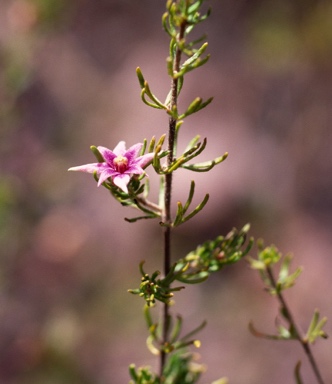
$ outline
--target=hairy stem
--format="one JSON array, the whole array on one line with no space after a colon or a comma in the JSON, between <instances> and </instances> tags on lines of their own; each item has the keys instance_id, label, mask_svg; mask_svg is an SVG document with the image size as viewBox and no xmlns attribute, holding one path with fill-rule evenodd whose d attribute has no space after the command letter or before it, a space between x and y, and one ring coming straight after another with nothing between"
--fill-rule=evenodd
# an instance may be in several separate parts
<instances>
[{"instance_id":1,"label":"hairy stem","mask_svg":"<svg viewBox=\"0 0 332 384\"><path fill-rule=\"evenodd\" d=\"M166 225L164 228L164 273L165 277L169 273L171 265L171 205L172 183L173 178L171 173L165 175L165 186L164 209L163 221ZM176 127L177 119L173 117L169 117L168 145L167 168L171 165L174 159L174 149L176 133ZM164 348L168 343L168 329L169 307L166 303L163 306L163 319L162 344ZM173 107L177 107L178 99L178 78L173 77L171 83L171 98L169 107L172 111ZM181 50L177 48L173 64L173 74L178 73L180 69L181 57ZM166 352L163 347L160 356L160 373L161 383L163 380L163 373L166 361ZM178 40L181 41L184 36L186 23L184 22L180 27Z\"/></svg>"},{"instance_id":2,"label":"hairy stem","mask_svg":"<svg viewBox=\"0 0 332 384\"><path fill-rule=\"evenodd\" d=\"M296 324L293 316L281 292L277 288L277 284L271 268L267 266L266 270L271 283L273 287L277 292L277 296L283 310L283 314L287 319L291 328L294 332L297 339L301 344L306 354L315 376L319 384L324 384L324 382L321 375L317 364L312 353L310 346L307 340L301 334Z\"/></svg>"}]
</instances>

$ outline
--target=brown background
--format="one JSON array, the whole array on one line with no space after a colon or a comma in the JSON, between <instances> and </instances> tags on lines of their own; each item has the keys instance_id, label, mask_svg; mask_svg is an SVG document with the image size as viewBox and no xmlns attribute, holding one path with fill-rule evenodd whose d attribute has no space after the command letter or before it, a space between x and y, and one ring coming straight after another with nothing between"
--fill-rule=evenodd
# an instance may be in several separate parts
<instances>
[{"instance_id":1,"label":"brown background","mask_svg":"<svg viewBox=\"0 0 332 384\"><path fill-rule=\"evenodd\" d=\"M136 213L117 205L103 188L98 188L90 175L67 173L68 167L96 161L88 147L99 144L113 149L119 140L125 140L129 146L153 135L159 136L167 131L167 116L162 112L150 109L141 102L135 68L139 65L155 93L163 100L169 88L165 62L169 42L159 23L166 2L159 0L0 0L0 145L1 167L0 192L0 382L6 384L64 384L87 383L120 384L129 382L127 368L130 363L156 365L155 360L144 347L147 333L141 314L142 300L125 292L139 285L138 262L145 258L148 272L162 267L160 227L154 221L129 224L122 219ZM185 199L191 177L197 182L197 202L209 191L211 199L203 213L174 232L174 257L181 257L203 241L250 222L254 237L263 237L267 244L275 243L283 253L295 253L294 266L303 265L304 271L296 287L286 294L301 328L305 330L316 307L332 319L331 299L332 159L331 143L332 99L332 4L328 1L299 0L285 1L237 1L215 0L210 2L213 11L209 20L199 28L208 34L210 62L186 78L180 105L184 108L194 96L215 97L213 104L199 114L188 118L181 131L180 150L197 134L208 138L208 149L201 157L202 161L230 152L229 159L207 174L192 174L180 171L175 177L174 199ZM212 276L204 285L191 287L178 294L174 311L184 314L186 330L207 318L208 326L201 334L201 361L209 367L199 383L206 384L226 375L231 383L266 384L293 383L293 366L302 358L305 383L315 383L299 344L254 339L246 327L252 319L258 328L273 333L278 306L263 290L258 276L243 262ZM318 342L313 348L326 381L331 383L331 340ZM150 170L153 197L157 194L156 179ZM327 322L326 330L329 334L332 326Z\"/></svg>"}]
</instances>

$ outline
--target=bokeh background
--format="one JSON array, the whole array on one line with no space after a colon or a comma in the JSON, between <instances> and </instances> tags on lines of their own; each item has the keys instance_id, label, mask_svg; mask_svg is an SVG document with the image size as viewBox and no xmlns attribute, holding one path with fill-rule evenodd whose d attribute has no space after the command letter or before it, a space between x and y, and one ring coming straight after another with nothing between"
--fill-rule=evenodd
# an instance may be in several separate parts
<instances>
[{"instance_id":1,"label":"bokeh background","mask_svg":"<svg viewBox=\"0 0 332 384\"><path fill-rule=\"evenodd\" d=\"M120 384L129 382L127 368L130 363L157 365L145 347L146 328L141 315L143 302L126 291L139 285L138 262L144 258L148 272L162 266L161 232L155 221L128 224L123 219L137 213L117 205L104 188L97 189L92 176L66 172L70 166L94 162L89 145L101 145L112 148L122 139L130 145L167 132L167 116L162 112L150 109L142 103L135 68L140 65L154 92L162 99L168 94L169 84L165 63L169 42L159 23L166 3L160 0L0 0L0 154L1 158L0 201L0 384ZM174 199L184 198L192 177L197 183L197 202L208 191L212 197L205 210L193 220L174 232L174 257L181 257L203 241L250 222L254 237L264 237L266 244L275 243L283 253L294 252L294 266L303 265L304 271L296 286L286 295L301 328L306 329L315 307L332 319L331 295L332 243L332 2L324 0L236 1L211 0L212 16L199 28L207 33L212 57L208 64L187 77L181 100L183 108L195 96L216 97L208 109L187 119L181 131L180 148L197 134L208 137L208 149L201 157L202 161L230 152L229 159L207 174L178 173L175 177ZM184 315L187 330L207 318L208 326L201 334L200 361L209 367L200 382L206 384L226 375L232 383L266 384L293 383L293 366L301 358L306 384L315 382L300 346L295 343L273 342L254 338L247 329L250 319L261 330L273 332L278 306L263 290L258 276L243 262L213 276L204 284L179 293L173 310ZM332 341L318 341L313 349L327 383L332 381ZM153 195L157 194L154 175L150 175ZM331 319L325 329L331 334Z\"/></svg>"}]
</instances>

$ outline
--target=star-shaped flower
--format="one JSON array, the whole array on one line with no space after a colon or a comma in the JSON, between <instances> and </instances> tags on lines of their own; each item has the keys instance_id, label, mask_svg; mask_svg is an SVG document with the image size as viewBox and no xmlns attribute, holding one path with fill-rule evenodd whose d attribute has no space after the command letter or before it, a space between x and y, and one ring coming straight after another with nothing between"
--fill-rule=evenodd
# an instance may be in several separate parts
<instances>
[{"instance_id":1,"label":"star-shaped flower","mask_svg":"<svg viewBox=\"0 0 332 384\"><path fill-rule=\"evenodd\" d=\"M130 180L133 175L140 175L144 173L143 168L154 158L154 153L150 153L137 157L143 145L144 144L139 143L132 146L126 151L125 141L120 141L114 149L113 151L101 146L96 147L105 161L104 162L94 163L69 168L69 171L79 171L91 173L97 172L99 178L98 185L99 186L110 177L114 184L126 193L128 193L128 189L127 186Z\"/></svg>"}]
</instances>

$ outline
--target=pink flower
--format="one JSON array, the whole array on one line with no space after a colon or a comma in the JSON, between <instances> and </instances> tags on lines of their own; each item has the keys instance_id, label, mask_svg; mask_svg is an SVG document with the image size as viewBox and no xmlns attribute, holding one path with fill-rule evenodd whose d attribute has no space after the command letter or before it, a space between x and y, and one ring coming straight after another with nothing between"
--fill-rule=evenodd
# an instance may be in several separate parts
<instances>
[{"instance_id":1,"label":"pink flower","mask_svg":"<svg viewBox=\"0 0 332 384\"><path fill-rule=\"evenodd\" d=\"M124 191L125 193L129 193L127 186L130 180L133 175L140 175L144 173L143 168L154 158L154 153L150 153L137 157L137 156L141 149L143 144L139 143L132 146L126 151L125 141L120 141L113 151L101 146L96 147L105 161L98 163L93 163L69 168L69 171L79 171L91 173L97 172L99 178L98 185L99 186L109 178L111 178L114 184Z\"/></svg>"}]
</instances>

